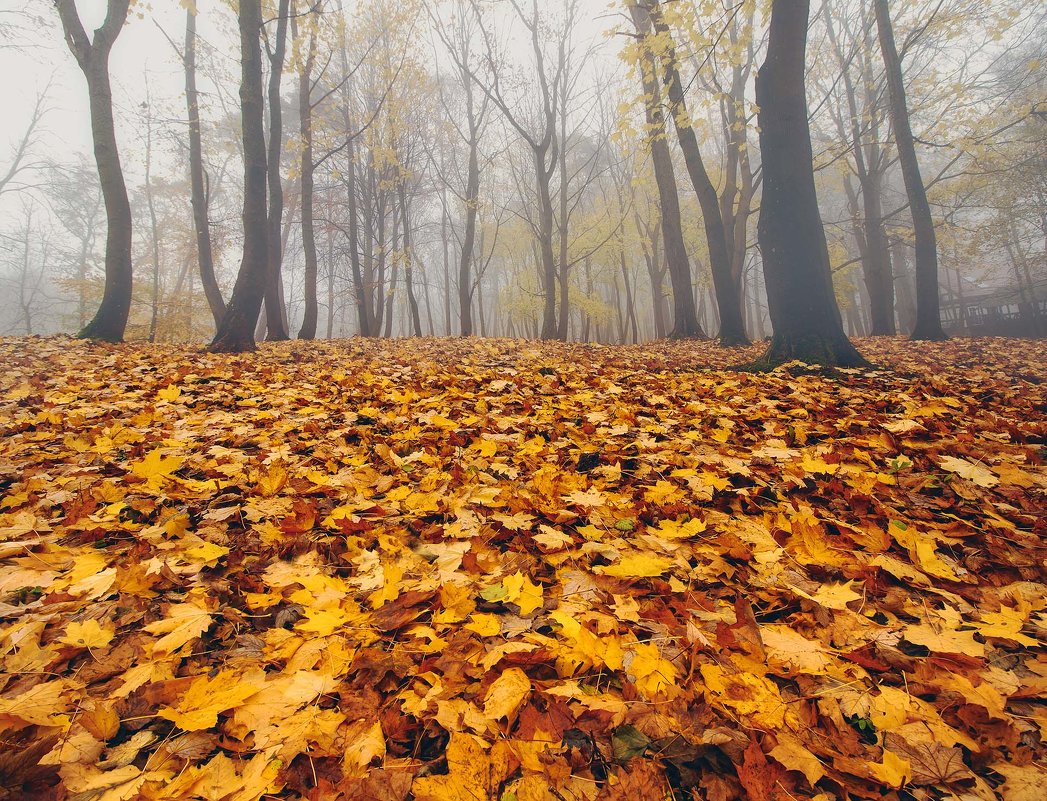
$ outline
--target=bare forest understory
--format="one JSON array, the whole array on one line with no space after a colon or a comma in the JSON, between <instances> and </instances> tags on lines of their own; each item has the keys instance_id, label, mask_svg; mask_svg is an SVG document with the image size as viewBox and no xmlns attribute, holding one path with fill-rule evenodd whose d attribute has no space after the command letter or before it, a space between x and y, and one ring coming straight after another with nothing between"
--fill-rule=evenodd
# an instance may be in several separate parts
<instances>
[{"instance_id":1,"label":"bare forest understory","mask_svg":"<svg viewBox=\"0 0 1047 801\"><path fill-rule=\"evenodd\" d=\"M93 344L69 339L0 339L0 772L0 799L406 800L773 799L938 799L1040 801L1047 778L1047 578L1045 574L1047 343L980 339L929 344L882 338L856 342L878 370L832 372L795 364L759 376L730 368L761 353L693 342L617 348L511 341L427 340L263 344L256 354L224 357L189 347Z\"/></svg>"}]
</instances>

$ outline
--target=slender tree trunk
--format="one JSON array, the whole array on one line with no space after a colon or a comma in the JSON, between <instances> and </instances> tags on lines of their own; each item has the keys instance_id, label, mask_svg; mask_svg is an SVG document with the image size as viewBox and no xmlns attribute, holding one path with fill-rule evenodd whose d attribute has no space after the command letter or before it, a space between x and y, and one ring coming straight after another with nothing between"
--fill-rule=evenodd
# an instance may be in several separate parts
<instances>
[{"instance_id":1,"label":"slender tree trunk","mask_svg":"<svg viewBox=\"0 0 1047 801\"><path fill-rule=\"evenodd\" d=\"M260 39L261 15L260 0L240 0L238 15L242 60L242 73L240 93L242 113L242 131L245 171L243 220L244 230L244 252L233 293L225 315L211 346L213 352L241 352L255 349L254 328L263 299L268 271L267 168L263 118L264 108Z\"/></svg>"},{"instance_id":2,"label":"slender tree trunk","mask_svg":"<svg viewBox=\"0 0 1047 801\"><path fill-rule=\"evenodd\" d=\"M336 298L335 289L335 267L333 233L330 226L326 226L327 285L326 339L331 340L333 336Z\"/></svg>"},{"instance_id":3,"label":"slender tree trunk","mask_svg":"<svg viewBox=\"0 0 1047 801\"><path fill-rule=\"evenodd\" d=\"M145 166L145 190L150 222L151 250L152 262L152 283L148 339L149 343L155 343L157 333L160 299L160 250L158 224L151 178L152 156L152 120L150 116L147 120ZM151 114L151 109L147 109L147 113Z\"/></svg>"},{"instance_id":4,"label":"slender tree trunk","mask_svg":"<svg viewBox=\"0 0 1047 801\"><path fill-rule=\"evenodd\" d=\"M462 81L465 91L467 119L469 130L469 147L464 234L460 259L458 281L461 335L470 337L473 333L472 308L473 279L472 274L473 254L475 242L480 186L479 145L479 123L475 109L472 80L467 71L463 69Z\"/></svg>"},{"instance_id":5,"label":"slender tree trunk","mask_svg":"<svg viewBox=\"0 0 1047 801\"><path fill-rule=\"evenodd\" d=\"M686 167L701 208L709 253L716 301L720 323L718 338L720 345L726 347L749 345L742 314L740 288L732 275L728 242L716 190L707 172L695 131L689 120L684 90L677 65L677 57L670 28L663 18L658 0L649 0L649 13L656 33L661 39L664 50L662 56L663 80L670 102L669 112L674 124Z\"/></svg>"},{"instance_id":6,"label":"slender tree trunk","mask_svg":"<svg viewBox=\"0 0 1047 801\"><path fill-rule=\"evenodd\" d=\"M398 281L400 260L398 250L399 252L400 223L399 216L394 203L393 214L393 222L391 244L392 265L390 282L384 297L384 337L389 339L392 335L394 304L396 294L396 289ZM380 303L382 299L378 298Z\"/></svg>"},{"instance_id":7,"label":"slender tree trunk","mask_svg":"<svg viewBox=\"0 0 1047 801\"><path fill-rule=\"evenodd\" d=\"M887 0L874 0L874 5L881 52L884 60L890 99L890 111L900 163L913 220L916 245L916 323L911 336L913 340L941 341L948 338L941 326L937 247L934 225L916 154L906 97L900 57L897 52Z\"/></svg>"},{"instance_id":8,"label":"slender tree trunk","mask_svg":"<svg viewBox=\"0 0 1047 801\"><path fill-rule=\"evenodd\" d=\"M303 320L298 335L299 339L310 340L315 338L319 315L317 293L318 261L315 237L314 212L314 162L311 89L312 85L312 72L315 60L316 40L315 28L310 28L305 62L299 76L299 107L301 143L302 149L300 165L301 181L301 212L302 240L305 264L304 285L305 302Z\"/></svg>"},{"instance_id":9,"label":"slender tree trunk","mask_svg":"<svg viewBox=\"0 0 1047 801\"><path fill-rule=\"evenodd\" d=\"M554 339L558 333L556 314L556 296L557 276L556 261L553 248L554 210L550 183L553 171L546 166L548 146L533 149L539 202L539 244L544 291L544 300L542 326L540 335L542 339Z\"/></svg>"},{"instance_id":10,"label":"slender tree trunk","mask_svg":"<svg viewBox=\"0 0 1047 801\"><path fill-rule=\"evenodd\" d=\"M268 150L268 173L267 177L269 193L268 228L268 270L265 291L265 301L267 332L266 338L270 341L283 341L289 338L284 319L280 289L282 270L281 228L284 208L282 183L280 173L283 138L281 87L286 48L290 0L279 0L276 24L275 45L269 53L270 69L268 92L270 131ZM312 292L315 298L315 280Z\"/></svg>"},{"instance_id":11,"label":"slender tree trunk","mask_svg":"<svg viewBox=\"0 0 1047 801\"><path fill-rule=\"evenodd\" d=\"M451 297L452 293L451 280L448 212L446 194L446 188L441 191L441 242L443 261L444 295L444 332L446 336L452 336L452 308ZM459 282L459 293L461 284Z\"/></svg>"},{"instance_id":12,"label":"slender tree trunk","mask_svg":"<svg viewBox=\"0 0 1047 801\"><path fill-rule=\"evenodd\" d=\"M225 304L215 275L212 245L208 215L208 200L203 162L199 96L196 84L196 15L190 6L186 12L186 24L184 60L186 99L189 127L189 140L191 201L201 281L216 330L225 312Z\"/></svg>"},{"instance_id":13,"label":"slender tree trunk","mask_svg":"<svg viewBox=\"0 0 1047 801\"><path fill-rule=\"evenodd\" d=\"M846 337L832 283L827 246L817 201L805 89L805 60L810 0L773 0L767 54L756 81L764 187L759 222L759 239L764 262L764 274L774 333L769 350L753 365L758 369L768 369L793 359L833 366L858 366L867 364Z\"/></svg>"},{"instance_id":14,"label":"slender tree trunk","mask_svg":"<svg viewBox=\"0 0 1047 801\"><path fill-rule=\"evenodd\" d=\"M682 229L681 214L674 167L665 134L665 123L657 77L655 59L649 48L645 46L641 56L640 69L645 101L648 146L650 150L659 194L662 222L662 230L669 273L674 295L674 327L669 336L674 339L706 338L699 324L692 292L692 277ZM649 32L650 22L646 12L634 4L630 9L635 27L645 41Z\"/></svg>"},{"instance_id":15,"label":"slender tree trunk","mask_svg":"<svg viewBox=\"0 0 1047 801\"><path fill-rule=\"evenodd\" d=\"M93 148L107 215L107 233L105 263L105 284L101 303L94 317L78 334L79 338L116 342L123 340L130 313L132 297L132 217L116 139L108 62L111 50L128 16L129 0L108 0L106 17L101 27L95 30L93 40L89 39L77 12L75 0L56 0L55 4L62 24L66 42L85 76L88 87Z\"/></svg>"},{"instance_id":16,"label":"slender tree trunk","mask_svg":"<svg viewBox=\"0 0 1047 801\"><path fill-rule=\"evenodd\" d=\"M402 233L403 249L405 265L405 281L413 336L422 337L422 332L419 305L414 291L414 257L411 233L409 208L405 182L401 181L398 188L403 232Z\"/></svg>"}]
</instances>

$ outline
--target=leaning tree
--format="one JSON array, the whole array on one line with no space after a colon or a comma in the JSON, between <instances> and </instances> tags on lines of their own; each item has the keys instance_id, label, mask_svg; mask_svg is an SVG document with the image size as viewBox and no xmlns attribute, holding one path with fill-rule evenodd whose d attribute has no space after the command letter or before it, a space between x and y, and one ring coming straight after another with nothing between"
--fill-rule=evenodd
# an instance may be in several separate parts
<instances>
[{"instance_id":1,"label":"leaning tree","mask_svg":"<svg viewBox=\"0 0 1047 801\"><path fill-rule=\"evenodd\" d=\"M76 59L87 81L94 154L107 216L107 234L105 258L105 283L102 301L94 317L77 335L82 338L114 342L122 342L129 317L132 297L132 216L116 139L108 62L111 50L128 17L130 0L108 0L105 21L89 38L76 8L75 0L56 0L55 5L59 15L68 47Z\"/></svg>"}]
</instances>

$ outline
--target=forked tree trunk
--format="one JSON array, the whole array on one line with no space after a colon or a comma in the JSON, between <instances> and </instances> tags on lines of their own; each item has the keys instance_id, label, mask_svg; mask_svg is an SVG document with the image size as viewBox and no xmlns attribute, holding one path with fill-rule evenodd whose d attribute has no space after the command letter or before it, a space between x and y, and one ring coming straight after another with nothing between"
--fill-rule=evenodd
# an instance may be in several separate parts
<instances>
[{"instance_id":1,"label":"forked tree trunk","mask_svg":"<svg viewBox=\"0 0 1047 801\"><path fill-rule=\"evenodd\" d=\"M213 352L239 352L255 350L254 329L264 296L268 267L267 190L267 164L263 122L264 112L260 36L262 22L260 0L240 0L238 14L242 62L242 72L240 94L242 114L242 133L245 169L243 220L244 230L244 247L242 261L229 305L210 348Z\"/></svg>"},{"instance_id":2,"label":"forked tree trunk","mask_svg":"<svg viewBox=\"0 0 1047 801\"><path fill-rule=\"evenodd\" d=\"M103 24L94 33L93 40L88 38L76 8L75 0L56 0L55 4L61 21L66 42L85 76L88 86L93 148L107 215L107 234L105 258L105 283L102 301L94 317L78 334L80 338L122 342L129 317L132 297L132 217L115 134L110 79L108 69L109 54L128 16L129 0L108 0L107 13Z\"/></svg>"},{"instance_id":3,"label":"forked tree trunk","mask_svg":"<svg viewBox=\"0 0 1047 801\"><path fill-rule=\"evenodd\" d=\"M190 6L187 10L184 59L186 97L189 127L189 143L191 200L201 282L216 328L220 325L225 310L225 303L215 276L212 245L208 217L208 201L203 163L201 126L196 76L196 15Z\"/></svg>"},{"instance_id":4,"label":"forked tree trunk","mask_svg":"<svg viewBox=\"0 0 1047 801\"><path fill-rule=\"evenodd\" d=\"M890 111L899 158L914 225L916 260L916 320L911 339L937 341L948 339L941 325L936 235L930 208L918 163L908 110L900 58L896 47L887 0L874 0L879 42L885 65L890 99Z\"/></svg>"},{"instance_id":5,"label":"forked tree trunk","mask_svg":"<svg viewBox=\"0 0 1047 801\"><path fill-rule=\"evenodd\" d=\"M699 324L693 296L690 266L683 235L680 207L674 168L665 133L665 122L654 57L646 42L650 29L650 19L645 9L632 5L630 11L635 27L641 38L640 74L644 93L648 145L650 149L659 195L665 251L674 297L674 327L669 336L673 339L706 338Z\"/></svg>"},{"instance_id":6,"label":"forked tree trunk","mask_svg":"<svg viewBox=\"0 0 1047 801\"><path fill-rule=\"evenodd\" d=\"M763 257L766 290L774 332L769 349L753 366L757 369L769 369L788 361L797 360L831 366L853 367L867 365L845 334L832 283L827 246L817 200L805 88L805 60L810 0L773 0L767 55L757 77L756 86L764 176L763 197L757 233Z\"/></svg>"},{"instance_id":7,"label":"forked tree trunk","mask_svg":"<svg viewBox=\"0 0 1047 801\"><path fill-rule=\"evenodd\" d=\"M684 90L677 64L677 57L670 28L663 18L658 0L650 0L649 10L654 29L663 45L662 68L663 80L670 102L669 112L672 117L687 171L701 208L709 253L717 308L720 320L718 339L720 345L726 347L749 345L742 314L740 286L732 274L729 250L717 193L705 167L696 133L689 120Z\"/></svg>"}]
</instances>

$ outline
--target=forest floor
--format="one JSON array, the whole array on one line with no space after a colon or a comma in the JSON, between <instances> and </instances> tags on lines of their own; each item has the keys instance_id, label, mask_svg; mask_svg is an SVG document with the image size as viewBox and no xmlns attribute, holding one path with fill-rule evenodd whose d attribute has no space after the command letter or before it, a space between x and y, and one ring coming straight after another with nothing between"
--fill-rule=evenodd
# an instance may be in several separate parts
<instances>
[{"instance_id":1,"label":"forest floor","mask_svg":"<svg viewBox=\"0 0 1047 801\"><path fill-rule=\"evenodd\" d=\"M760 351L723 351L705 342L621 348L499 341L415 340L263 345L257 354L229 357L176 346L102 346L65 339L4 339L0 352L0 798L124 801L128 799L452 801L906 799L1042 801L1047 778L1047 343L995 339L920 345L897 340L858 341L880 370L827 375L795 364L761 376L729 369Z\"/></svg>"}]
</instances>

